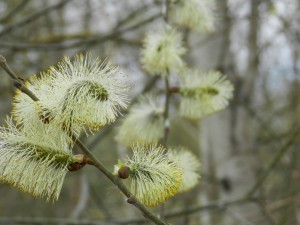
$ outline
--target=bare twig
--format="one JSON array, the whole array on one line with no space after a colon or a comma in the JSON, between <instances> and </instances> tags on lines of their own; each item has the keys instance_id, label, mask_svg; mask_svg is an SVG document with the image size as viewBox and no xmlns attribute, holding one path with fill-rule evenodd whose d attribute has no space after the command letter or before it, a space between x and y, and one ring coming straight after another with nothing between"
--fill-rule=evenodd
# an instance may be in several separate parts
<instances>
[{"instance_id":1,"label":"bare twig","mask_svg":"<svg viewBox=\"0 0 300 225\"><path fill-rule=\"evenodd\" d=\"M92 160L93 165L97 168L112 182L117 186L128 199L127 201L134 206L144 213L145 216L151 220L156 224L161 225L166 225L168 224L164 222L158 218L152 213L131 194L130 192L117 176L115 176L108 170L104 167L104 166L92 153L83 143L74 136L72 137L76 139L76 143L80 148L86 155L88 157Z\"/></svg>"},{"instance_id":2,"label":"bare twig","mask_svg":"<svg viewBox=\"0 0 300 225\"><path fill-rule=\"evenodd\" d=\"M195 206L187 208L183 210L179 210L171 213L166 214L166 218L170 218L182 216L187 214L191 214L201 212L199 211L213 210L217 210L225 208L229 206L242 204L255 201L257 200L255 198L247 197L242 197L242 198L230 201L226 201L222 202L218 201L202 206Z\"/></svg>"},{"instance_id":3,"label":"bare twig","mask_svg":"<svg viewBox=\"0 0 300 225\"><path fill-rule=\"evenodd\" d=\"M258 189L259 189L270 173L274 168L280 160L284 155L290 148L295 142L299 140L300 131L299 129L291 135L291 137L279 150L263 173L262 173L248 193L248 196L253 196Z\"/></svg>"},{"instance_id":4,"label":"bare twig","mask_svg":"<svg viewBox=\"0 0 300 225\"><path fill-rule=\"evenodd\" d=\"M146 221L143 219L132 219L124 221L125 220L119 221L107 221L81 220L77 220L62 218L33 218L26 217L22 218L0 218L0 224L7 224L11 223L18 224L29 224L34 225L53 224L76 225L105 225L103 224L110 225L127 225L140 224ZM213 202L207 205L203 206L197 206L191 207L181 210L175 211L171 213L168 213L164 216L167 218L174 218L205 211L211 211L223 209L229 206L242 204L255 201L257 200L253 198L242 198L235 200L231 201L217 202Z\"/></svg>"},{"instance_id":5,"label":"bare twig","mask_svg":"<svg viewBox=\"0 0 300 225\"><path fill-rule=\"evenodd\" d=\"M170 86L169 81L169 74L170 76L169 69L164 79L165 83L165 102L163 115L164 121L163 119L164 125L164 131L163 144L166 149L167 149L168 140L170 129L169 111L170 99L170 94L169 90ZM168 24L169 6L170 2L169 0L165 0L163 1L162 2L162 12L164 19L165 23ZM163 219L165 218L165 206L163 203L160 207L160 218Z\"/></svg>"},{"instance_id":6,"label":"bare twig","mask_svg":"<svg viewBox=\"0 0 300 225\"><path fill-rule=\"evenodd\" d=\"M121 27L132 20L136 18L135 17L141 14L145 13L145 11L146 11L153 5L151 4L145 4L147 5L143 5L137 9L131 12L123 19L117 24L115 28L119 28Z\"/></svg>"},{"instance_id":7,"label":"bare twig","mask_svg":"<svg viewBox=\"0 0 300 225\"><path fill-rule=\"evenodd\" d=\"M72 139L77 145L86 155L89 159L89 165L93 165L97 168L113 183L117 186L124 195L128 198L127 201L128 203L133 205L141 211L144 215L146 217L158 225L166 225L168 224L161 220L157 217L151 212L141 203L139 201L127 188L121 181L117 176L115 176L107 169L104 166L93 154L75 135L72 135ZM19 89L30 97L31 97L33 101L38 101L39 99L25 86L23 84L12 71L9 67L4 57L0 55L0 65L11 77L14 81L18 81L20 85ZM32 95L28 95L28 93L32 93Z\"/></svg>"},{"instance_id":8,"label":"bare twig","mask_svg":"<svg viewBox=\"0 0 300 225\"><path fill-rule=\"evenodd\" d=\"M169 79L167 76L165 79L165 98L164 115L164 138L163 143L166 148L167 146L167 145L170 129L169 113L170 101L170 94L171 94L169 90L170 89L169 84Z\"/></svg>"},{"instance_id":9,"label":"bare twig","mask_svg":"<svg viewBox=\"0 0 300 225\"><path fill-rule=\"evenodd\" d=\"M165 102L163 118L164 118L163 123L164 121L164 131L163 144L166 149L167 149L168 145L168 140L170 129L169 111L170 100L169 83L169 76L165 77ZM165 218L165 206L163 203L160 207L160 218L163 219Z\"/></svg>"},{"instance_id":10,"label":"bare twig","mask_svg":"<svg viewBox=\"0 0 300 225\"><path fill-rule=\"evenodd\" d=\"M19 89L26 94L35 101L38 101L38 99L28 88L27 89L23 83L22 79L19 78L10 68L7 63L5 58L1 55L0 56L0 65L7 73L11 78L15 87Z\"/></svg>"},{"instance_id":11,"label":"bare twig","mask_svg":"<svg viewBox=\"0 0 300 225\"><path fill-rule=\"evenodd\" d=\"M240 223L238 224L245 225L255 225L255 224L248 220L244 217L238 213L233 211L229 209L226 209L225 213L226 212L227 212L231 218L237 221L238 222Z\"/></svg>"},{"instance_id":12,"label":"bare twig","mask_svg":"<svg viewBox=\"0 0 300 225\"><path fill-rule=\"evenodd\" d=\"M12 17L17 14L18 11L23 9L27 3L28 4L31 1L29 0L24 0L22 1L15 7L3 17L0 20L1 23L4 23L11 19L11 17Z\"/></svg>"},{"instance_id":13,"label":"bare twig","mask_svg":"<svg viewBox=\"0 0 300 225\"><path fill-rule=\"evenodd\" d=\"M136 29L156 19L161 17L161 13L158 13L129 27L115 31L103 36L96 36L80 40L67 43L39 44L24 43L20 44L14 43L8 43L0 42L0 47L3 48L7 48L15 50L59 50L76 48L82 46L89 46L110 40L117 38L121 35L125 33Z\"/></svg>"},{"instance_id":14,"label":"bare twig","mask_svg":"<svg viewBox=\"0 0 300 225\"><path fill-rule=\"evenodd\" d=\"M14 24L8 26L4 28L3 29L0 33L0 37L4 36L8 34L14 30L14 29L19 28L41 17L46 15L52 11L62 7L69 2L73 0L64 0L52 6L50 6L35 13L29 16Z\"/></svg>"},{"instance_id":15,"label":"bare twig","mask_svg":"<svg viewBox=\"0 0 300 225\"><path fill-rule=\"evenodd\" d=\"M271 225L277 225L276 221L275 221L266 205L263 200L259 199L257 202L258 205L260 206L262 214L264 215L266 219L269 223Z\"/></svg>"},{"instance_id":16,"label":"bare twig","mask_svg":"<svg viewBox=\"0 0 300 225\"><path fill-rule=\"evenodd\" d=\"M62 218L35 218L25 217L23 218L0 218L0 224L5 224L5 225L10 223L17 224L43 225L44 224L56 224L79 225L124 225L141 224L146 222L142 219L134 219L118 221L108 221L102 222L104 221L82 220L77 220ZM254 201L257 199L249 198L242 198L235 200L231 201L219 202L214 202L204 206L197 206L186 208L182 210L175 211L171 213L168 213L164 216L167 218L173 218L180 217L186 215L197 213L204 211L213 210L211 211L223 209L229 206L242 204Z\"/></svg>"}]
</instances>

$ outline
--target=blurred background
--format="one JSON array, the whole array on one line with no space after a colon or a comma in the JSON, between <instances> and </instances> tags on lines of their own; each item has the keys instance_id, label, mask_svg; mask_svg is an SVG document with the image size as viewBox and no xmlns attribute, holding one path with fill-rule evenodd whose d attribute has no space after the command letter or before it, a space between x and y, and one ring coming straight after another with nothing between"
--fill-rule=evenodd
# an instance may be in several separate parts
<instances>
[{"instance_id":1,"label":"blurred background","mask_svg":"<svg viewBox=\"0 0 300 225\"><path fill-rule=\"evenodd\" d=\"M216 30L208 34L197 34L184 30L186 43L189 50L185 57L187 64L192 67L220 70L229 77L235 87L234 97L228 108L200 121L193 121L180 118L177 114L178 98L172 98L170 145L180 145L188 147L202 159L201 183L189 192L175 196L165 204L167 222L173 224L236 225L295 225L300 224L300 161L299 145L300 81L300 0L219 0L215 10ZM162 2L153 0L132 0L128 1L110 0L43 0L0 0L0 54L5 56L12 69L20 76L25 79L54 65L66 55L70 56L82 52L92 52L94 56L110 59L128 75L132 86L130 95L133 100L142 93L154 89L163 91L164 84L161 78L153 78L143 71L140 64L140 54L141 42L146 32L156 30L163 25ZM67 175L59 201L55 203L47 203L42 199L35 199L22 193L0 182L0 224L148 224L138 210L127 204L123 195L111 184L109 180L94 168L87 167L79 171ZM81 137L111 171L118 158L123 158L126 153L125 149L117 144L114 139L120 119L114 124L105 127L93 136ZM6 116L12 110L12 99L15 92L9 77L0 69L0 124L4 124ZM160 211L154 207L153 212ZM173 83L177 82L175 77Z\"/></svg>"}]
</instances>

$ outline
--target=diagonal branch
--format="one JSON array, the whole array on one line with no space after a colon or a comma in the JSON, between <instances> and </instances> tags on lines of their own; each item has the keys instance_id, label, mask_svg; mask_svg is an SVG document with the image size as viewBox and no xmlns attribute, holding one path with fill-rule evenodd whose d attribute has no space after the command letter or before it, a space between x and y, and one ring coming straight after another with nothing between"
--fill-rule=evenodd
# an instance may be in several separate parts
<instances>
[{"instance_id":1,"label":"diagonal branch","mask_svg":"<svg viewBox=\"0 0 300 225\"><path fill-rule=\"evenodd\" d=\"M300 131L299 129L292 134L290 139L283 145L281 149L279 149L277 153L272 160L266 169L260 176L257 181L248 193L248 196L253 196L255 193L261 186L267 178L268 176L275 167L280 160L284 155L290 148L295 142L299 140Z\"/></svg>"},{"instance_id":2,"label":"diagonal branch","mask_svg":"<svg viewBox=\"0 0 300 225\"><path fill-rule=\"evenodd\" d=\"M77 137L73 134L72 133L72 138L73 140L76 144L86 155L89 159L89 165L93 165L103 173L111 182L115 184L124 195L128 198L127 201L128 203L133 205L141 211L145 216L156 224L159 225L166 225L168 224L158 218L141 203L139 201L127 188L121 181L117 176L115 176L107 169L105 167L94 155L80 140L76 138ZM19 89L24 93L31 97L33 101L39 101L38 97L33 94L23 83L21 79L19 79L17 75L11 70L7 63L5 58L4 57L0 55L0 65L10 76L13 80L19 84L19 86L15 86ZM32 94L27 94L30 93Z\"/></svg>"},{"instance_id":3,"label":"diagonal branch","mask_svg":"<svg viewBox=\"0 0 300 225\"><path fill-rule=\"evenodd\" d=\"M23 9L30 1L31 0L24 0L21 2L14 8L3 17L0 19L0 23L4 23L10 20L13 16L17 14L17 12Z\"/></svg>"}]
</instances>

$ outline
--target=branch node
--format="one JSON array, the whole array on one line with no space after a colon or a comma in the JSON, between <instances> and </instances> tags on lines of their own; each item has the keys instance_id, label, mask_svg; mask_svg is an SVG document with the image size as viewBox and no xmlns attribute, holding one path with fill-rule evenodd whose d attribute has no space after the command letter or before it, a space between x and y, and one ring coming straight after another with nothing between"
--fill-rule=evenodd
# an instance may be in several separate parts
<instances>
[{"instance_id":1,"label":"branch node","mask_svg":"<svg viewBox=\"0 0 300 225\"><path fill-rule=\"evenodd\" d=\"M131 197L127 198L127 203L131 204L135 204L136 202L133 196L129 196Z\"/></svg>"},{"instance_id":2,"label":"branch node","mask_svg":"<svg viewBox=\"0 0 300 225\"><path fill-rule=\"evenodd\" d=\"M118 176L122 179L127 179L129 176L130 168L126 166L123 167L118 170Z\"/></svg>"},{"instance_id":3,"label":"branch node","mask_svg":"<svg viewBox=\"0 0 300 225\"><path fill-rule=\"evenodd\" d=\"M80 169L86 165L88 161L88 160L85 156L80 154L81 155L74 155L72 160L74 161L68 166L68 170L71 172L76 171Z\"/></svg>"},{"instance_id":4,"label":"branch node","mask_svg":"<svg viewBox=\"0 0 300 225\"><path fill-rule=\"evenodd\" d=\"M20 90L22 91L22 86L23 86L21 82L17 80L14 79L13 82L14 87L15 87Z\"/></svg>"}]
</instances>

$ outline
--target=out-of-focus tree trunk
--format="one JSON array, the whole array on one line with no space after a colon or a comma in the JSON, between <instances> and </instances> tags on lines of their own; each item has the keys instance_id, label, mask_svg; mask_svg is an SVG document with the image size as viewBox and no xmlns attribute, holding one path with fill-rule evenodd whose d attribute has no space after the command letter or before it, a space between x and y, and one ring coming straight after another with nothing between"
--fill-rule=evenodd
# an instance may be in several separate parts
<instances>
[{"instance_id":1,"label":"out-of-focus tree trunk","mask_svg":"<svg viewBox=\"0 0 300 225\"><path fill-rule=\"evenodd\" d=\"M214 183L218 183L216 176L217 172L216 161L222 161L222 159L227 157L226 149L229 151L231 149L230 142L230 133L227 131L230 126L230 115L228 111L225 111L221 113L209 118L207 118L200 122L199 126L201 131L200 134L200 151L202 162L202 172L205 174L209 174L210 178L214 180ZM231 18L228 11L228 4L227 0L224 0L219 3L220 12L222 12L223 23L219 29L221 30L224 28L220 41L215 41L214 45L218 51L217 51L219 55L216 58L214 56L210 56L211 59L215 58L215 62L219 70L224 70L225 64L230 65L232 60L230 56L230 45L231 23ZM203 192L200 193L200 200L201 204L206 204L210 201L218 198L219 192L216 186L213 188L205 188ZM220 218L214 215L207 214L201 218L203 224L216 224ZM219 149L220 145L223 148ZM220 159L216 158L220 157Z\"/></svg>"},{"instance_id":2,"label":"out-of-focus tree trunk","mask_svg":"<svg viewBox=\"0 0 300 225\"><path fill-rule=\"evenodd\" d=\"M227 1L220 1L219 6L223 13L224 28L221 41L214 45L219 54L218 62L216 62L218 69L229 76L235 84L235 96L231 103L230 108L205 119L201 123L201 151L203 166L203 173L215 176L219 183L219 190L210 190L206 197L201 194L200 200L212 200L219 195L221 200L233 200L241 198L246 195L255 182L258 169L257 160L255 157L254 138L252 126L252 122L247 114L246 110L241 102L251 103L253 97L255 80L258 76L259 72L258 40L259 26L259 13L258 9L260 2L259 0L252 0L249 20L248 43L248 66L241 77L232 65L234 64L231 49L231 29L233 25ZM248 217L259 221L259 224L264 224L265 220L261 214L258 206L253 203L248 203L242 205L227 207L224 211L222 221L231 224L235 224L248 221ZM216 216L210 218L206 218L203 224L216 224Z\"/></svg>"}]
</instances>

